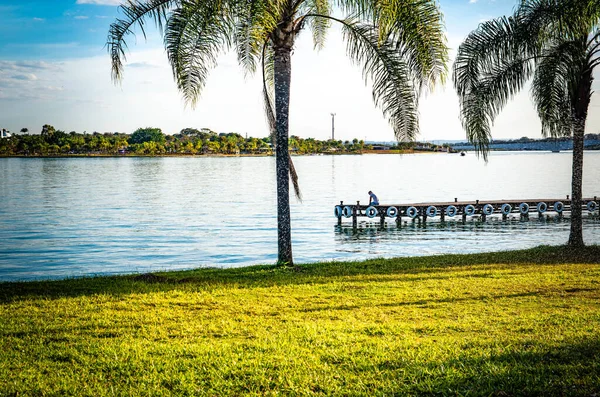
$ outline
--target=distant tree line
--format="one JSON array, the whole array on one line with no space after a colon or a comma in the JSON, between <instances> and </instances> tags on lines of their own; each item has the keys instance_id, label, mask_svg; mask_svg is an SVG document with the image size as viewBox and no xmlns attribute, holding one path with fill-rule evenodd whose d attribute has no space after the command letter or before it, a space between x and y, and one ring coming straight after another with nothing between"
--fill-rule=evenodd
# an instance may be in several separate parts
<instances>
[{"instance_id":1,"label":"distant tree line","mask_svg":"<svg viewBox=\"0 0 600 397\"><path fill-rule=\"evenodd\" d=\"M166 135L158 128L140 128L131 134L119 133L79 133L72 131L68 133L47 124L42 127L40 134L29 134L27 128L21 129L21 134L13 134L10 138L0 139L0 156L49 156L72 155L116 155L120 154L143 155L163 155L174 154L191 155L214 154L271 154L273 150L270 137L260 138L250 137L246 138L237 133L218 133L206 128L198 129L186 128L173 135ZM358 138L351 141L333 140L322 141L312 138L301 138L297 136L290 136L289 148L292 153L301 154L332 153L358 153L374 148ZM392 149L409 149L412 143L395 145Z\"/></svg>"},{"instance_id":2,"label":"distant tree line","mask_svg":"<svg viewBox=\"0 0 600 397\"><path fill-rule=\"evenodd\" d=\"M535 138L523 137L516 139L495 139L491 141L491 143L500 144L523 143L538 142L554 143L555 142L565 142L572 141L572 136L563 136L561 137L549 137L537 139ZM600 134L589 133L584 135L584 139L592 141L596 140L600 140ZM450 144L450 146L459 146L470 145L470 143L465 141L463 142L458 142Z\"/></svg>"}]
</instances>

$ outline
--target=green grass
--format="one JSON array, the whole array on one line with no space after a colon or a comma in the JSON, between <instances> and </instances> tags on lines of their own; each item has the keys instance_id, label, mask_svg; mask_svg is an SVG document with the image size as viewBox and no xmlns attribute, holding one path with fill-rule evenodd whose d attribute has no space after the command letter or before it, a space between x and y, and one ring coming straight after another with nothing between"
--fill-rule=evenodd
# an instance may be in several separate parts
<instances>
[{"instance_id":1,"label":"green grass","mask_svg":"<svg viewBox=\"0 0 600 397\"><path fill-rule=\"evenodd\" d=\"M463 395L596 395L600 390L600 246L576 250L556 246L500 253L315 264L286 268L267 266L225 270L212 269L120 277L104 277L28 283L0 283L0 395L123 395Z\"/></svg>"}]
</instances>

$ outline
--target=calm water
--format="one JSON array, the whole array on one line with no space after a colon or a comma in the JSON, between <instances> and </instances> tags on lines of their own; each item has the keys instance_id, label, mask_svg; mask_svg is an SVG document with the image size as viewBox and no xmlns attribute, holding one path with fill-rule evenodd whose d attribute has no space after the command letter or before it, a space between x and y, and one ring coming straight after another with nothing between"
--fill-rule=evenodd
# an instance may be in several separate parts
<instances>
[{"instance_id":1,"label":"calm water","mask_svg":"<svg viewBox=\"0 0 600 397\"><path fill-rule=\"evenodd\" d=\"M213 266L229 267L276 262L275 158L200 158L91 158L69 159L0 159L0 281L153 271ZM425 228L410 224L398 229L393 225L379 230L374 223L362 222L357 232L346 224L339 228L332 208L341 200L347 202L368 201L367 190L374 190L381 203L486 199L561 198L570 193L571 153L492 153L488 165L471 154L464 157L443 154L336 156L310 156L294 158L301 181L303 202L292 199L292 216L294 255L297 263L345 259L475 252L531 247L541 244L562 244L568 239L569 221L531 219L527 222L492 220L483 224L471 220L465 224L430 222ZM584 196L600 195L600 152L585 152ZM600 243L600 221L589 218L584 223L584 238L587 243Z\"/></svg>"}]
</instances>

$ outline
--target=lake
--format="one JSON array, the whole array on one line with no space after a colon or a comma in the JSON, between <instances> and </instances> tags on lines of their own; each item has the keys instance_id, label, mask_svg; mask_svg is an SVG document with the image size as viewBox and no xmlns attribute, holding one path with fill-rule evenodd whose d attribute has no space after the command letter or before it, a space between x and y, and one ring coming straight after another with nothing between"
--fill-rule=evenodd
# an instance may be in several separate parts
<instances>
[{"instance_id":1,"label":"lake","mask_svg":"<svg viewBox=\"0 0 600 397\"><path fill-rule=\"evenodd\" d=\"M0 281L43 279L211 267L232 267L275 263L277 256L275 182L275 159L271 157L184 157L180 158L0 158ZM568 220L532 218L528 221L489 219L485 224L471 219L464 224L452 220L443 224L433 221L423 227L409 222L398 230L393 222L381 230L375 222L362 221L355 231L347 221L339 228L332 208L342 200L348 203L368 202L367 190L375 191L382 204L389 203L489 199L565 198L570 192L571 152L492 152L487 164L470 152L464 157L454 154L308 156L294 157L303 195L302 203L292 198L292 234L295 263L386 257L478 252L526 248L542 244L557 245L566 243L570 226ZM584 196L600 196L600 151L586 151L584 167ZM600 244L600 221L584 212L584 240L589 244Z\"/></svg>"}]
</instances>

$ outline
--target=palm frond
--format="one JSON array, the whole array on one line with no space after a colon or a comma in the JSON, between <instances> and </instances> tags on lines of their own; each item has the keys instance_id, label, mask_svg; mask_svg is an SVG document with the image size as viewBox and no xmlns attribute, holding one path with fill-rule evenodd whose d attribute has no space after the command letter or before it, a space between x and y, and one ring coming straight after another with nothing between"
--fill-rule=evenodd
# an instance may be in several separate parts
<instances>
[{"instance_id":1,"label":"palm frond","mask_svg":"<svg viewBox=\"0 0 600 397\"><path fill-rule=\"evenodd\" d=\"M299 182L299 178L290 154L288 151L289 170L290 174L290 179L291 179L294 190L295 195L298 200L302 202L302 194L300 188Z\"/></svg>"},{"instance_id":2,"label":"palm frond","mask_svg":"<svg viewBox=\"0 0 600 397\"><path fill-rule=\"evenodd\" d=\"M587 43L588 51L588 60L589 66L593 73L593 69L600 64L600 23L593 29L593 33L590 36L590 38Z\"/></svg>"},{"instance_id":3,"label":"palm frond","mask_svg":"<svg viewBox=\"0 0 600 397\"><path fill-rule=\"evenodd\" d=\"M331 24L329 17L331 12L329 0L307 0L303 2L302 15L309 15L308 20L313 37L314 49L321 50L324 46L326 38L326 34Z\"/></svg>"},{"instance_id":4,"label":"palm frond","mask_svg":"<svg viewBox=\"0 0 600 397\"><path fill-rule=\"evenodd\" d=\"M542 123L542 135L555 137L571 135L574 125L574 116L572 112L572 101L576 99L578 95L579 77L586 61L586 46L579 41L564 41L548 47L543 53L537 65L532 83L531 94L535 104L538 115Z\"/></svg>"},{"instance_id":5,"label":"palm frond","mask_svg":"<svg viewBox=\"0 0 600 397\"><path fill-rule=\"evenodd\" d=\"M519 58L499 63L490 70L476 83L466 95L460 98L460 119L469 141L474 144L477 154L482 156L487 162L487 156L491 139L491 127L496 117L512 97L523 88L525 83L533 73L533 66L531 62Z\"/></svg>"},{"instance_id":6,"label":"palm frond","mask_svg":"<svg viewBox=\"0 0 600 397\"><path fill-rule=\"evenodd\" d=\"M417 83L413 79L408 66L391 42L380 43L376 27L347 20L342 23L343 35L347 42L347 53L355 63L362 66L365 81L371 80L373 84L373 97L375 104L381 108L384 115L389 121L394 130L396 137L399 141L414 140L419 131L417 106L418 104Z\"/></svg>"},{"instance_id":7,"label":"palm frond","mask_svg":"<svg viewBox=\"0 0 600 397\"><path fill-rule=\"evenodd\" d=\"M218 55L229 47L233 29L223 10L219 1L206 1L182 0L179 8L173 10L167 22L164 38L167 53L178 87L186 102L194 106L205 84L210 70L215 67Z\"/></svg>"},{"instance_id":8,"label":"palm frond","mask_svg":"<svg viewBox=\"0 0 600 397\"><path fill-rule=\"evenodd\" d=\"M419 81L419 85L432 89L438 81L444 82L447 73L448 51L442 14L436 2L432 0L390 0L385 2L379 2L378 23L380 40L388 40L395 43L396 49L401 52L402 56L409 66L415 80Z\"/></svg>"},{"instance_id":9,"label":"palm frond","mask_svg":"<svg viewBox=\"0 0 600 397\"><path fill-rule=\"evenodd\" d=\"M123 63L126 59L125 49L128 48L124 37L129 34L134 34L134 30L135 26L139 27L144 37L146 37L145 26L145 22L147 18L153 19L161 32L164 24L167 20L168 12L174 7L179 5L180 0L128 0L127 4L120 5L118 10L124 14L124 18L119 18L110 26L107 41L107 48L111 57L112 73L111 73L113 81L117 82L122 79L123 67Z\"/></svg>"},{"instance_id":10,"label":"palm frond","mask_svg":"<svg viewBox=\"0 0 600 397\"><path fill-rule=\"evenodd\" d=\"M274 91L274 53L270 45L270 42L265 42L263 47L262 60L263 90L263 98L266 116L269 128L269 134L273 145L275 146L276 142L275 135L276 127L276 123L274 99L275 94Z\"/></svg>"},{"instance_id":11,"label":"palm frond","mask_svg":"<svg viewBox=\"0 0 600 397\"><path fill-rule=\"evenodd\" d=\"M243 68L246 74L250 74L255 72L257 64L260 59L262 49L262 45L268 37L268 32L272 30L277 24L272 15L267 9L269 2L262 0L249 0L245 1L235 2L236 27L235 28L235 45L239 63Z\"/></svg>"},{"instance_id":12,"label":"palm frond","mask_svg":"<svg viewBox=\"0 0 600 397\"><path fill-rule=\"evenodd\" d=\"M474 144L477 152L487 160L492 125L495 118L508 101L520 90L533 72L532 58L539 50L529 32L523 32L512 18L501 17L481 24L475 31L471 32L459 48L453 70L453 81L459 97L460 115L461 121L470 142Z\"/></svg>"},{"instance_id":13,"label":"palm frond","mask_svg":"<svg viewBox=\"0 0 600 397\"><path fill-rule=\"evenodd\" d=\"M376 15L376 7L379 2L378 0L335 0L334 5L341 9L348 19L367 21L375 22L376 20L375 13Z\"/></svg>"},{"instance_id":14,"label":"palm frond","mask_svg":"<svg viewBox=\"0 0 600 397\"><path fill-rule=\"evenodd\" d=\"M541 37L545 40L553 40L559 37L568 40L576 40L583 36L587 36L598 24L600 20L600 2L596 1L582 0L528 0L521 3L515 13L515 18L523 28Z\"/></svg>"}]
</instances>

